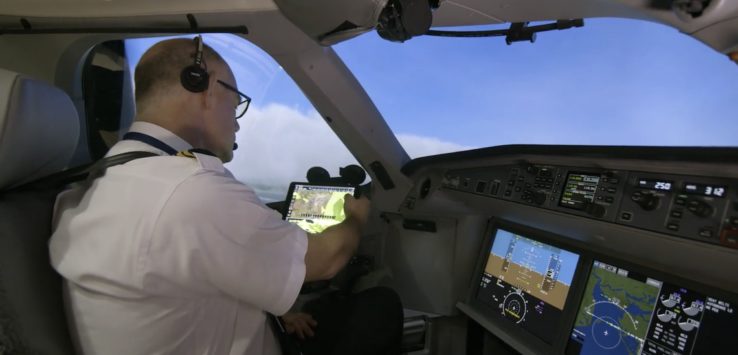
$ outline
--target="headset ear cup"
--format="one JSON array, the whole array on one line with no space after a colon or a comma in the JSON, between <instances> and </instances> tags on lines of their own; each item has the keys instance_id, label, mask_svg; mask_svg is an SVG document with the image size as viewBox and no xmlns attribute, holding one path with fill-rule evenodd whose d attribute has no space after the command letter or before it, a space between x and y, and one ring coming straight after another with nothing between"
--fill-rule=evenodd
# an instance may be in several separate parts
<instances>
[{"instance_id":1,"label":"headset ear cup","mask_svg":"<svg viewBox=\"0 0 738 355\"><path fill-rule=\"evenodd\" d=\"M184 88L191 92L196 92L194 93L202 92L208 89L209 83L209 74L201 67L197 65L192 65L185 68L181 73L181 83Z\"/></svg>"}]
</instances>

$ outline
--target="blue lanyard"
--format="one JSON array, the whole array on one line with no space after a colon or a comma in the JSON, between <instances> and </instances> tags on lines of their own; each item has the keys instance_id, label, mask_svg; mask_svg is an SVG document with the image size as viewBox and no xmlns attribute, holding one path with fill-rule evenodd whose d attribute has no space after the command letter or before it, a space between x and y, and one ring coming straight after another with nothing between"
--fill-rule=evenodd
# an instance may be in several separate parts
<instances>
[{"instance_id":1,"label":"blue lanyard","mask_svg":"<svg viewBox=\"0 0 738 355\"><path fill-rule=\"evenodd\" d=\"M142 142L165 152L170 155L176 155L177 151L165 143L149 135L137 132L128 132L123 136L123 140L133 140Z\"/></svg>"}]
</instances>

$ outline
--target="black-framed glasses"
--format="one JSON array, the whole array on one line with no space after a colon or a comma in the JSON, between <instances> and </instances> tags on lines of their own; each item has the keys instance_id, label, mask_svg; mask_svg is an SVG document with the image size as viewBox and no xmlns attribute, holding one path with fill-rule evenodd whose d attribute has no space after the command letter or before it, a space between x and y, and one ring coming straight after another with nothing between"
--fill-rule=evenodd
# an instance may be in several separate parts
<instances>
[{"instance_id":1,"label":"black-framed glasses","mask_svg":"<svg viewBox=\"0 0 738 355\"><path fill-rule=\"evenodd\" d=\"M227 89L237 94L239 98L239 102L235 108L235 118L238 119L242 117L247 111L251 101L251 98L239 91L234 87L221 80L217 80L218 83L222 85Z\"/></svg>"}]
</instances>

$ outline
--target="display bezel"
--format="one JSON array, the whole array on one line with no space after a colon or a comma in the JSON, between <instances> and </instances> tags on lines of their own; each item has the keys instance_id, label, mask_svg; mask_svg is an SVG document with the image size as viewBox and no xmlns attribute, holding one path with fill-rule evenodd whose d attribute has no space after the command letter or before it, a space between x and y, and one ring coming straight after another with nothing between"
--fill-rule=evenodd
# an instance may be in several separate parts
<instances>
[{"instance_id":1,"label":"display bezel","mask_svg":"<svg viewBox=\"0 0 738 355\"><path fill-rule=\"evenodd\" d=\"M564 329L573 322L572 313L568 310L579 305L573 303L579 301L579 295L583 286L581 281L585 266L591 264L578 249L565 242L566 238L555 234L512 222L498 219L491 219L485 229L484 239L481 246L474 272L473 284L466 299L466 304L476 312L484 317L484 321L489 324L480 324L489 331L501 337L512 337L519 341L518 345L527 348L536 353L552 353L561 352L565 344ZM498 229L502 229L535 241L547 244L580 255L578 260L566 300L551 343L546 342L536 334L502 317L494 310L477 298L488 257Z\"/></svg>"}]
</instances>

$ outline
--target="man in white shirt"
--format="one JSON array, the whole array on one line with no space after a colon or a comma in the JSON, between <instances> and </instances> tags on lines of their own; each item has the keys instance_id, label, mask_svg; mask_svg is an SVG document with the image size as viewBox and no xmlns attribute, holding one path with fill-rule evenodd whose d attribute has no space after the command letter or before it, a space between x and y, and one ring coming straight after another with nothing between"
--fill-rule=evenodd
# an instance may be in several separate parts
<instances>
[{"instance_id":1,"label":"man in white shirt","mask_svg":"<svg viewBox=\"0 0 738 355\"><path fill-rule=\"evenodd\" d=\"M282 221L279 214L263 205L251 188L237 181L222 163L232 160L235 132L240 128L234 117L234 108L242 101L230 68L216 52L196 41L176 39L158 43L145 53L136 70L137 117L128 134L109 151L108 156L134 151L147 151L159 155L135 160L108 169L103 177L64 192L58 197L50 252L52 265L65 279L67 309L79 351L89 354L276 354L281 353L264 312L282 315L293 305L303 282L330 278L344 266L358 246L360 230L368 218L369 201L346 197L346 220L316 236L309 236L295 225ZM176 152L193 151L177 156Z\"/></svg>"}]
</instances>

